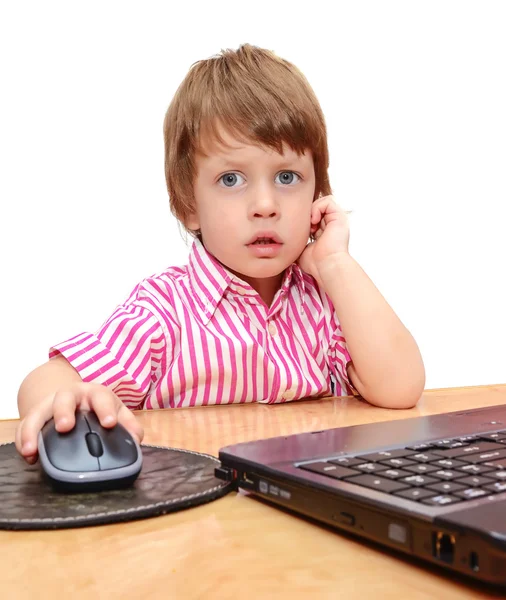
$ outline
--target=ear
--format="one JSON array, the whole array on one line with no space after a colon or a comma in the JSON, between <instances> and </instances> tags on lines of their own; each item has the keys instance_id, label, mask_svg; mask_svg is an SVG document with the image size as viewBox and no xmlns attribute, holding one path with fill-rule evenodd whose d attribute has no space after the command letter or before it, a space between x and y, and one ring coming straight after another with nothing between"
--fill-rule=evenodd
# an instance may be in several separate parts
<instances>
[{"instance_id":1,"label":"ear","mask_svg":"<svg viewBox=\"0 0 506 600\"><path fill-rule=\"evenodd\" d=\"M193 230L195 231L200 229L200 220L196 211L194 211L187 216L185 220L185 225L189 230Z\"/></svg>"}]
</instances>

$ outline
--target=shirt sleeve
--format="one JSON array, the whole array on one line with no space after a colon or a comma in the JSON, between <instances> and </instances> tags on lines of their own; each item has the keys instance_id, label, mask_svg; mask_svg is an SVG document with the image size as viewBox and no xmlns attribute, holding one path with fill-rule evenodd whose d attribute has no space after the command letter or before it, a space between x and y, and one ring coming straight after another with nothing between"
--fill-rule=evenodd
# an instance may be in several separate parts
<instances>
[{"instance_id":1,"label":"shirt sleeve","mask_svg":"<svg viewBox=\"0 0 506 600\"><path fill-rule=\"evenodd\" d=\"M325 312L328 317L329 351L328 349L329 368L332 376L334 387L333 393L337 396L343 396L356 395L354 389L348 375L347 366L352 360L347 347L346 341L339 322L333 305L329 297L326 293L322 293L322 300Z\"/></svg>"},{"instance_id":2,"label":"shirt sleeve","mask_svg":"<svg viewBox=\"0 0 506 600\"><path fill-rule=\"evenodd\" d=\"M50 348L49 358L62 354L78 372L84 381L101 384L109 388L131 409L140 408L152 384L157 380L161 365L166 359L166 336L163 325L150 309L145 301L139 299L135 291L126 303L119 306L96 333L83 332Z\"/></svg>"}]
</instances>

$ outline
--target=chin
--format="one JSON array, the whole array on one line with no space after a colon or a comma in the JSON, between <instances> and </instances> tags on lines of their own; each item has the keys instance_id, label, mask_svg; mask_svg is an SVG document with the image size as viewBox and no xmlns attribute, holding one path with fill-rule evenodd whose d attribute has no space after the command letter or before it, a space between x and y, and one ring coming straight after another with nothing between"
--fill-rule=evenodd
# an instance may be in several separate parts
<instances>
[{"instance_id":1,"label":"chin","mask_svg":"<svg viewBox=\"0 0 506 600\"><path fill-rule=\"evenodd\" d=\"M253 278L265 278L263 279L278 277L288 268L291 263L286 264L286 261L280 262L272 260L266 259L260 259L267 264L261 264L252 268L245 269L244 275Z\"/></svg>"}]
</instances>

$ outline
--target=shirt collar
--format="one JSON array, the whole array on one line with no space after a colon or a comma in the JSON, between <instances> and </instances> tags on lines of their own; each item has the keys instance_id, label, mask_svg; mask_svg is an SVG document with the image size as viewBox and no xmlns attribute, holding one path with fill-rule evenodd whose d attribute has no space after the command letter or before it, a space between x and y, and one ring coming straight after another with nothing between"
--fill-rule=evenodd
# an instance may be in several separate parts
<instances>
[{"instance_id":1,"label":"shirt collar","mask_svg":"<svg viewBox=\"0 0 506 600\"><path fill-rule=\"evenodd\" d=\"M242 280L227 269L211 254L205 248L200 239L196 238L193 243L189 258L188 270L190 284L193 293L193 297L205 324L209 322L223 297L227 291L235 295L247 297L250 304L259 298L257 292L246 282ZM280 288L277 293L269 310L270 315L280 310L283 299L292 285L296 286L300 295L301 306L304 302L305 287L304 280L304 273L300 267L294 263L287 268Z\"/></svg>"}]
</instances>

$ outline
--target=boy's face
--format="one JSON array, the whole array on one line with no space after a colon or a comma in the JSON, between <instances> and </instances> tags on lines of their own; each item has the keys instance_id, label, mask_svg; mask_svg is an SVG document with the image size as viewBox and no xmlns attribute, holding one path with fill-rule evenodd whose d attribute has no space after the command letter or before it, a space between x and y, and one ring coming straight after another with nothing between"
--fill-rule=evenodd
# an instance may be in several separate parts
<instances>
[{"instance_id":1,"label":"boy's face","mask_svg":"<svg viewBox=\"0 0 506 600\"><path fill-rule=\"evenodd\" d=\"M205 155L197 152L196 161L197 172L194 187L195 213L188 219L186 225L191 229L200 229L203 242L207 250L230 270L249 283L262 294L268 279L274 286L279 284L284 270L300 256L308 241L310 233L310 217L315 188L315 180L313 159L309 151L299 156L287 146L283 146L284 155L272 150L236 140L224 131L219 131L228 147L215 144L205 148Z\"/></svg>"}]
</instances>

